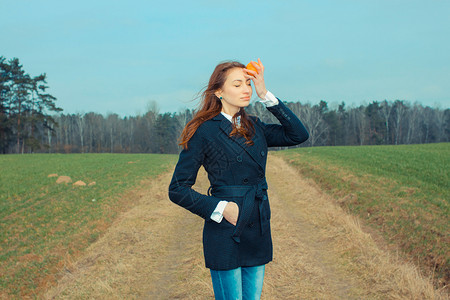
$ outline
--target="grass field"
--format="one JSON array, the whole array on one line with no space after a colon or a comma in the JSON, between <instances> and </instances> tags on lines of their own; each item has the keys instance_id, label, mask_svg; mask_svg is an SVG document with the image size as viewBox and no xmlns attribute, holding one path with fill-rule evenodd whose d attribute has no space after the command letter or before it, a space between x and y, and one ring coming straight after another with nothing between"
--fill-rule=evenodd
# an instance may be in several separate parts
<instances>
[{"instance_id":1,"label":"grass field","mask_svg":"<svg viewBox=\"0 0 450 300\"><path fill-rule=\"evenodd\" d=\"M152 178L174 165L177 157L173 155L141 154L72 154L68 155L52 154L35 154L31 155L0 155L0 298L6 295L13 297L37 296L50 283L54 281L56 273L60 271L84 249L98 238L111 223L117 214L133 204L123 200L124 193L129 193L144 182L148 184ZM47 178L50 173L69 176L74 180L69 184L56 184L56 177ZM72 183L79 180L89 183L96 181L94 186L73 187Z\"/></svg>"},{"instance_id":2,"label":"grass field","mask_svg":"<svg viewBox=\"0 0 450 300\"><path fill-rule=\"evenodd\" d=\"M449 240L450 162L450 143L437 144L386 146L328 147L298 148L275 153L284 158L297 167L301 174L311 178L332 195L344 207L364 220L383 234L388 243L396 245L425 270L428 275L432 275L438 285L448 284L450 268Z\"/></svg>"}]
</instances>

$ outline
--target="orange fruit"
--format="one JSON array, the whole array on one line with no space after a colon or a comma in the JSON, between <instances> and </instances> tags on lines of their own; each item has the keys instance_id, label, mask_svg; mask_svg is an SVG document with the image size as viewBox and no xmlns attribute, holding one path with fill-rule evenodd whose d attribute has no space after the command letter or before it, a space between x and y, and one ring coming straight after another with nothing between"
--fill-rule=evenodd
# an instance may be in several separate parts
<instances>
[{"instance_id":1,"label":"orange fruit","mask_svg":"<svg viewBox=\"0 0 450 300\"><path fill-rule=\"evenodd\" d=\"M257 69L255 68L251 62L246 65L246 69L254 71L258 73ZM259 64L255 62L257 65ZM251 74L249 73L249 75L253 75Z\"/></svg>"}]
</instances>

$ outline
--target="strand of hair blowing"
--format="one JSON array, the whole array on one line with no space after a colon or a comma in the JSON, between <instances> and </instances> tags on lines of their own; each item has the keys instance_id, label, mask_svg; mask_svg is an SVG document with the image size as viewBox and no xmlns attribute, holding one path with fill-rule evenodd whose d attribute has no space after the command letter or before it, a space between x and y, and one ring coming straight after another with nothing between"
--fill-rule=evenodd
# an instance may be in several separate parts
<instances>
[{"instance_id":1,"label":"strand of hair blowing","mask_svg":"<svg viewBox=\"0 0 450 300\"><path fill-rule=\"evenodd\" d=\"M184 149L188 149L188 143L200 125L206 121L211 119L220 113L222 109L222 104L215 94L217 90L223 87L229 70L233 68L245 68L245 65L235 61L225 62L217 65L211 76L207 87L201 96L202 100L199 110L195 114L192 120L188 122L181 133L179 146L180 144ZM233 129L229 136L242 135L246 140L246 144L253 145L253 141L251 139L254 133L254 127L252 122L243 107L232 117ZM240 126L236 126L236 120L239 115L240 117Z\"/></svg>"}]
</instances>

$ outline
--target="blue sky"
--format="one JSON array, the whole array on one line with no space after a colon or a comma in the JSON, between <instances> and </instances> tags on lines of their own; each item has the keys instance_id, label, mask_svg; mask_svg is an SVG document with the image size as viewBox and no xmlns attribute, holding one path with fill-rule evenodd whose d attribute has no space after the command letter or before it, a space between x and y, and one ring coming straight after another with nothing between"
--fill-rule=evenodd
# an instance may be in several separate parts
<instances>
[{"instance_id":1,"label":"blue sky","mask_svg":"<svg viewBox=\"0 0 450 300\"><path fill-rule=\"evenodd\" d=\"M117 113L122 116L144 113L152 100L157 102L161 112L175 112L185 108L194 108L198 102L192 99L206 85L215 65L224 60L236 60L246 63L259 57L265 66L266 87L282 100L316 103L323 99L331 105L344 101L349 107L376 101L401 99L441 108L450 108L450 1L381 0L251 1L126 1L104 0L91 1L21 0L0 0L0 54L8 59L18 57L26 70L32 77L47 72L50 93L58 98L57 103L67 113L99 112L104 114Z\"/></svg>"}]
</instances>

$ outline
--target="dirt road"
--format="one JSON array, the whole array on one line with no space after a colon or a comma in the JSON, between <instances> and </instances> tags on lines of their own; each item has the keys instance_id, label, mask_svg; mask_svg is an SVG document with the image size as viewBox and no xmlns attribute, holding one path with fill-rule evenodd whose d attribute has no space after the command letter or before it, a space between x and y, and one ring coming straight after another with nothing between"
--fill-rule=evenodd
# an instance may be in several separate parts
<instances>
[{"instance_id":1,"label":"dirt road","mask_svg":"<svg viewBox=\"0 0 450 300\"><path fill-rule=\"evenodd\" d=\"M262 299L449 299L444 295L434 290L429 280L422 278L415 268L377 246L372 237L361 229L356 218L349 216L326 195L319 190L313 182L306 180L280 158L269 155L267 176L272 213L272 232L274 244L274 261L267 265ZM137 192L135 196L137 203L132 209L122 214L103 236L86 251L85 255L76 262L68 263L57 285L45 293L45 298L64 299L214 299L209 272L204 266L201 241L202 220L170 202L167 196L167 187L171 177L171 172L162 175L147 188ZM201 171L194 189L205 193L209 184L205 172Z\"/></svg>"}]
</instances>

